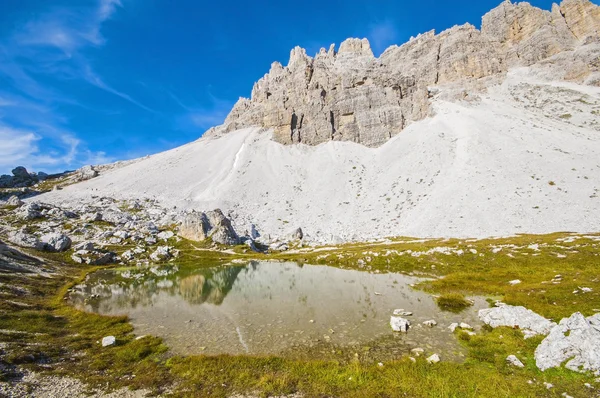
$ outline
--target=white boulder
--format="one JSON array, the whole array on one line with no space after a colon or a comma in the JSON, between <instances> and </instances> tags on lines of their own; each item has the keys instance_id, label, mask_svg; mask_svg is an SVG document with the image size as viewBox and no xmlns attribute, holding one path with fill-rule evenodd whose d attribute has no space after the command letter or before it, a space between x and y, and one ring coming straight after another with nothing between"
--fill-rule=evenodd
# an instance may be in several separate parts
<instances>
[{"instance_id":1,"label":"white boulder","mask_svg":"<svg viewBox=\"0 0 600 398\"><path fill-rule=\"evenodd\" d=\"M71 246L72 241L69 237L63 234L57 233L51 233L44 235L40 238L41 242L45 244L45 250L55 252L63 252L69 249Z\"/></svg>"},{"instance_id":2,"label":"white boulder","mask_svg":"<svg viewBox=\"0 0 600 398\"><path fill-rule=\"evenodd\" d=\"M575 371L590 371L600 376L600 313L586 319L581 313L577 312L570 317L561 320L559 324L552 329L550 333L537 348L535 352L536 365L542 370L559 367L564 363L566 368Z\"/></svg>"},{"instance_id":3,"label":"white boulder","mask_svg":"<svg viewBox=\"0 0 600 398\"><path fill-rule=\"evenodd\" d=\"M410 325L410 321L404 318L397 316L391 316L390 323L391 328L396 332L407 332L409 328Z\"/></svg>"},{"instance_id":4,"label":"white boulder","mask_svg":"<svg viewBox=\"0 0 600 398\"><path fill-rule=\"evenodd\" d=\"M426 359L427 362L431 364L434 364L440 362L441 359L440 358L438 354L434 354L432 355Z\"/></svg>"},{"instance_id":5,"label":"white boulder","mask_svg":"<svg viewBox=\"0 0 600 398\"><path fill-rule=\"evenodd\" d=\"M517 328L523 330L526 338L536 335L547 335L556 324L532 311L520 306L504 305L496 308L483 309L479 311L479 318L488 325L494 328L503 326Z\"/></svg>"},{"instance_id":6,"label":"white boulder","mask_svg":"<svg viewBox=\"0 0 600 398\"><path fill-rule=\"evenodd\" d=\"M114 345L116 342L116 338L113 336L107 336L103 338L101 343L102 345L102 347L106 347Z\"/></svg>"}]
</instances>

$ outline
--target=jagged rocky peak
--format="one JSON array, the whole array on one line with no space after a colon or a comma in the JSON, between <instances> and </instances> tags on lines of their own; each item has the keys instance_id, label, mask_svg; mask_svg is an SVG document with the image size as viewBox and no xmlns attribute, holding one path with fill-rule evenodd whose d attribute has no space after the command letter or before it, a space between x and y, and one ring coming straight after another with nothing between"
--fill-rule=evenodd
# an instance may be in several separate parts
<instances>
[{"instance_id":1,"label":"jagged rocky peak","mask_svg":"<svg viewBox=\"0 0 600 398\"><path fill-rule=\"evenodd\" d=\"M348 39L342 42L337 53L333 44L327 51L324 47L313 57L308 56L305 49L297 47L291 51L288 65L284 67L278 62L273 63L269 72L254 85L250 99L241 98L235 105L224 124L207 132L207 136L218 135L245 127L258 126L273 130L275 140L284 144L302 143L316 145L330 140L351 141L372 147L379 146L401 131L410 123L427 117L431 111L430 87L449 85L461 86L456 98L462 98L465 89L476 91L486 87L483 78L500 77L512 67L535 65L543 61L554 67L559 78L600 86L600 66L597 60L600 53L600 8L587 0L565 0L559 5L554 5L551 11L542 10L527 3L504 2L483 17L481 30L470 24L456 26L438 34L434 31L422 34L402 45L389 47L379 58L374 57L368 39ZM554 60L560 54L562 58Z\"/></svg>"}]
</instances>

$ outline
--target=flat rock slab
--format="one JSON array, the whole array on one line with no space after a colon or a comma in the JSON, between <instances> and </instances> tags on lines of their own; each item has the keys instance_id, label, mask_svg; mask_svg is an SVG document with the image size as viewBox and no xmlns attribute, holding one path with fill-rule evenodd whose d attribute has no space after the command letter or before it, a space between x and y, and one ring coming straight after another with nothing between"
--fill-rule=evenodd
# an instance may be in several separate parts
<instances>
[{"instance_id":1,"label":"flat rock slab","mask_svg":"<svg viewBox=\"0 0 600 398\"><path fill-rule=\"evenodd\" d=\"M480 310L479 317L482 321L493 328L505 326L514 328L517 327L523 330L526 338L536 335L548 335L552 329L557 324L521 306L517 306L503 305L498 307Z\"/></svg>"}]
</instances>

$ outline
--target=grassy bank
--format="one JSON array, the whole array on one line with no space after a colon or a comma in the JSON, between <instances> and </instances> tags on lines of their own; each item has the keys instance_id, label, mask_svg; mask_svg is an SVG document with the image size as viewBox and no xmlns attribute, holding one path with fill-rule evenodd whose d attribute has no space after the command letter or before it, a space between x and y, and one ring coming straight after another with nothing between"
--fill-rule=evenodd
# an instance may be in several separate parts
<instances>
[{"instance_id":1,"label":"grassy bank","mask_svg":"<svg viewBox=\"0 0 600 398\"><path fill-rule=\"evenodd\" d=\"M97 268L77 266L61 255L45 255L49 270L55 272L52 278L33 275L0 274L0 339L4 344L2 360L9 370L3 376L10 377L10 369L17 365L39 371L78 377L95 386L114 388L127 386L163 392L166 386L173 396L226 396L236 393L254 392L261 396L302 392L305 396L382 397L519 397L560 396L563 392L575 397L587 397L594 394L583 383L594 383L594 377L559 369L541 373L536 367L532 354L542 338L524 340L520 331L504 328L481 330L475 337L456 330L457 339L468 349L465 363L442 362L431 366L421 357L414 363L406 357L380 365L364 361L361 352L351 361L331 361L295 360L271 357L224 356L210 357L173 357L159 338L150 337L136 339L131 326L124 317L108 317L79 312L65 303L64 297L68 289ZM285 253L256 254L237 249L235 254L207 250L206 246L184 241L177 245L184 253L177 263L187 267L206 267L238 260L265 260L292 261L376 272L398 272L437 277L417 287L435 294L485 295L512 304L525 306L543 315L557 320L576 311L590 315L600 308L600 242L598 236L576 237L566 234L523 236L507 239L476 241L423 241L400 239L384 243L358 244L318 248L299 248ZM526 366L523 370L507 365L505 359L510 354L517 355ZM106 335L117 336L117 346L104 348L98 343ZM591 293L573 293L582 287L593 288ZM555 387L548 391L542 382L552 383ZM512 285L508 282L519 279L521 283Z\"/></svg>"}]
</instances>

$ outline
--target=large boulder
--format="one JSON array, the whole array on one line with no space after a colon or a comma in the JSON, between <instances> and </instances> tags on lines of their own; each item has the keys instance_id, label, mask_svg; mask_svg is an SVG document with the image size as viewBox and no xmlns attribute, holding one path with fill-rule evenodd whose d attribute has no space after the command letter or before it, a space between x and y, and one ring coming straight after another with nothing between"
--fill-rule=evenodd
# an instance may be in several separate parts
<instances>
[{"instance_id":1,"label":"large boulder","mask_svg":"<svg viewBox=\"0 0 600 398\"><path fill-rule=\"evenodd\" d=\"M51 233L41 236L40 240L44 245L44 250L54 252L63 252L67 250L71 247L72 242L70 238L64 234L56 233Z\"/></svg>"},{"instance_id":2,"label":"large boulder","mask_svg":"<svg viewBox=\"0 0 600 398\"><path fill-rule=\"evenodd\" d=\"M556 324L532 311L520 306L502 305L498 307L480 310L478 316L486 324L494 328L503 326L508 327L518 328L522 330L526 338L538 335L547 335Z\"/></svg>"},{"instance_id":3,"label":"large boulder","mask_svg":"<svg viewBox=\"0 0 600 398\"><path fill-rule=\"evenodd\" d=\"M81 168L76 171L76 180L79 181L83 181L91 179L96 177L99 175L98 171L94 169L92 165L88 165Z\"/></svg>"},{"instance_id":4,"label":"large boulder","mask_svg":"<svg viewBox=\"0 0 600 398\"><path fill-rule=\"evenodd\" d=\"M202 241L207 239L210 228L210 224L205 213L193 211L195 212L188 213L183 216L180 221L179 231L179 235L184 238L194 241Z\"/></svg>"},{"instance_id":5,"label":"large boulder","mask_svg":"<svg viewBox=\"0 0 600 398\"><path fill-rule=\"evenodd\" d=\"M600 313L586 319L581 313L577 312L570 317L561 320L559 324L552 329L549 334L536 349L535 354L536 365L542 370L559 367L564 363L566 368L575 371L583 372L590 371L600 375Z\"/></svg>"},{"instance_id":6,"label":"large boulder","mask_svg":"<svg viewBox=\"0 0 600 398\"><path fill-rule=\"evenodd\" d=\"M180 219L179 235L184 238L195 241L202 241L210 237L214 242L227 245L235 245L240 243L239 237L233 228L229 219L224 215L220 209L218 209L206 213L198 212L185 213Z\"/></svg>"},{"instance_id":7,"label":"large boulder","mask_svg":"<svg viewBox=\"0 0 600 398\"><path fill-rule=\"evenodd\" d=\"M42 207L38 203L34 202L33 203L29 203L21 207L18 212L19 217L25 220L31 220L41 218L43 217L42 211Z\"/></svg>"},{"instance_id":8,"label":"large boulder","mask_svg":"<svg viewBox=\"0 0 600 398\"><path fill-rule=\"evenodd\" d=\"M19 198L18 196L14 195L13 195L5 202L5 206L15 207L19 207L23 205L23 203Z\"/></svg>"},{"instance_id":9,"label":"large boulder","mask_svg":"<svg viewBox=\"0 0 600 398\"><path fill-rule=\"evenodd\" d=\"M11 232L8 236L8 241L16 245L21 247L32 248L38 250L44 250L45 244L38 238L34 235L29 233L24 229L19 230Z\"/></svg>"},{"instance_id":10,"label":"large boulder","mask_svg":"<svg viewBox=\"0 0 600 398\"><path fill-rule=\"evenodd\" d=\"M211 229L209 235L214 242L226 245L234 245L239 244L240 240L237 234L234 230L229 219L224 215L220 209L216 209L216 210L205 213L210 223Z\"/></svg>"}]
</instances>

